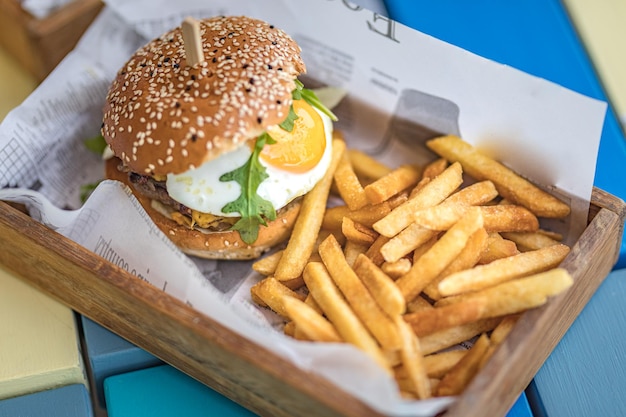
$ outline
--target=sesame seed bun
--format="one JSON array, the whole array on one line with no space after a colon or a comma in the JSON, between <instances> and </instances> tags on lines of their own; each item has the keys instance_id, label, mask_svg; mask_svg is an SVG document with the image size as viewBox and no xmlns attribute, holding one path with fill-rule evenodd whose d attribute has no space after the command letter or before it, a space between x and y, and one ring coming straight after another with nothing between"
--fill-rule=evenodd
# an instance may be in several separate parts
<instances>
[{"instance_id":1,"label":"sesame seed bun","mask_svg":"<svg viewBox=\"0 0 626 417\"><path fill-rule=\"evenodd\" d=\"M205 60L193 66L187 65L181 27L177 27L139 49L119 71L109 90L104 108L102 134L115 155L134 172L155 176L182 173L235 148L260 135L268 126L280 124L288 115L297 76L306 70L300 55L301 49L286 33L265 22L247 17L221 17L200 20L200 32Z\"/></svg>"},{"instance_id":2,"label":"sesame seed bun","mask_svg":"<svg viewBox=\"0 0 626 417\"><path fill-rule=\"evenodd\" d=\"M260 227L258 239L251 246L242 241L237 231L205 232L190 228L179 224L155 208L151 200L137 192L133 193L158 228L167 235L170 240L186 254L208 259L248 260L257 258L273 247L287 240L290 236L301 206L301 199L294 200L289 205L278 211L276 220L267 222L267 227ZM117 158L109 158L105 164L105 176L110 179L118 180L133 189L132 185L129 181L128 173L118 170L122 162Z\"/></svg>"}]
</instances>

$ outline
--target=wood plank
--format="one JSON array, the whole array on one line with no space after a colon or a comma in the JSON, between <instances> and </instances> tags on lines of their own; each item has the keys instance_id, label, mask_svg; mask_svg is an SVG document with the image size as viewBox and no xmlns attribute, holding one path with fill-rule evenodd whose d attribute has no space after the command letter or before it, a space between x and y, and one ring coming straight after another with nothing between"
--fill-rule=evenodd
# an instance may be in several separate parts
<instances>
[{"instance_id":1,"label":"wood plank","mask_svg":"<svg viewBox=\"0 0 626 417\"><path fill-rule=\"evenodd\" d=\"M50 389L26 395L16 397L0 401L0 416L54 417L92 417L94 416L89 394L87 387L83 384L73 384L58 388Z\"/></svg>"},{"instance_id":2,"label":"wood plank","mask_svg":"<svg viewBox=\"0 0 626 417\"><path fill-rule=\"evenodd\" d=\"M103 385L104 381L107 377L164 364L160 360L144 350L134 345L84 316L80 316L83 338L84 338L83 347L92 381L92 388L95 392L94 397L96 403L94 407L98 411L106 409Z\"/></svg>"},{"instance_id":3,"label":"wood plank","mask_svg":"<svg viewBox=\"0 0 626 417\"><path fill-rule=\"evenodd\" d=\"M181 416L190 417L222 416L237 417L254 417L254 414L169 365L162 365L155 367L138 370L109 377L105 380L107 412L108 417L142 416L159 417Z\"/></svg>"},{"instance_id":4,"label":"wood plank","mask_svg":"<svg viewBox=\"0 0 626 417\"><path fill-rule=\"evenodd\" d=\"M76 310L260 415L286 416L291 415L330 416L381 416L372 409L319 376L305 372L269 351L234 333L179 301L100 258L69 240L53 232L6 204L0 202L0 244L8 249L0 251L0 262L27 281L58 298ZM624 202L596 188L593 195L589 225L563 264L572 273L575 282L569 291L553 299L544 307L525 313L505 342L452 408L446 413L446 417L460 416L505 415L588 300L614 265L618 255L626 212Z\"/></svg>"},{"instance_id":5,"label":"wood plank","mask_svg":"<svg viewBox=\"0 0 626 417\"><path fill-rule=\"evenodd\" d=\"M605 280L534 378L531 387L534 399L550 417L591 416L616 416L623 415L626 408L626 357L623 352L626 329L626 305L623 298L626 293L626 269L620 269L611 273Z\"/></svg>"},{"instance_id":6,"label":"wood plank","mask_svg":"<svg viewBox=\"0 0 626 417\"><path fill-rule=\"evenodd\" d=\"M87 384L81 353L77 324L72 310L34 288L11 274L0 264L0 400L12 397L20 396L72 384Z\"/></svg>"}]
</instances>

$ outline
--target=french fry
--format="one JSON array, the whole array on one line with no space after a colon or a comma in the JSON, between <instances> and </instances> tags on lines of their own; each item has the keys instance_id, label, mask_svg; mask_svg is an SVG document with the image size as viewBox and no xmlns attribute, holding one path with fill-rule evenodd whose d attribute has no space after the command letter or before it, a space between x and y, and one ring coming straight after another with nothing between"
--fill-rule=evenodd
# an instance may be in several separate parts
<instances>
[{"instance_id":1,"label":"french fry","mask_svg":"<svg viewBox=\"0 0 626 417\"><path fill-rule=\"evenodd\" d=\"M410 192L407 199L411 199L415 197L433 178L429 177L423 177Z\"/></svg>"},{"instance_id":2,"label":"french fry","mask_svg":"<svg viewBox=\"0 0 626 417\"><path fill-rule=\"evenodd\" d=\"M292 290L297 290L301 288L305 285L302 276L298 276L298 277L292 279L280 281L282 284Z\"/></svg>"},{"instance_id":3,"label":"french fry","mask_svg":"<svg viewBox=\"0 0 626 417\"><path fill-rule=\"evenodd\" d=\"M461 203L445 203L445 202L438 205L415 211L412 218L415 224L427 230L439 231L443 231L447 230L455 224L466 212L469 206Z\"/></svg>"},{"instance_id":4,"label":"french fry","mask_svg":"<svg viewBox=\"0 0 626 417\"><path fill-rule=\"evenodd\" d=\"M459 348L425 356L423 358L424 367L429 378L433 378L440 379L462 358L467 354L468 350L466 349ZM403 366L397 366L394 370L394 377L398 380L403 381L408 378L406 370ZM435 386L432 383L431 386Z\"/></svg>"},{"instance_id":5,"label":"french fry","mask_svg":"<svg viewBox=\"0 0 626 417\"><path fill-rule=\"evenodd\" d=\"M406 304L404 298L392 279L381 270L366 256L362 254L358 256L353 268L355 272L369 291L380 307L385 312L391 317L403 314L406 309Z\"/></svg>"},{"instance_id":6,"label":"french fry","mask_svg":"<svg viewBox=\"0 0 626 417\"><path fill-rule=\"evenodd\" d=\"M432 394L430 383L426 370L418 339L407 324L397 315L396 323L402 342L401 353L402 363L408 377L412 384L412 387L418 398L423 399L430 398Z\"/></svg>"},{"instance_id":7,"label":"french fry","mask_svg":"<svg viewBox=\"0 0 626 417\"><path fill-rule=\"evenodd\" d=\"M516 205L495 205L491 206L480 206L483 214L485 229L489 232L526 232L537 231L539 227L539 222L536 216L526 208Z\"/></svg>"},{"instance_id":8,"label":"french fry","mask_svg":"<svg viewBox=\"0 0 626 417\"><path fill-rule=\"evenodd\" d=\"M359 150L351 148L348 151L348 155L350 159L353 169L357 175L361 178L373 180L379 179L393 170L378 160Z\"/></svg>"},{"instance_id":9,"label":"french fry","mask_svg":"<svg viewBox=\"0 0 626 417\"><path fill-rule=\"evenodd\" d=\"M333 138L332 160L329 168L324 176L303 199L299 215L295 223L292 234L277 267L274 275L277 280L281 281L293 279L301 276L308 260L312 253L323 219L327 201L335 170L345 149L345 142Z\"/></svg>"},{"instance_id":10,"label":"french fry","mask_svg":"<svg viewBox=\"0 0 626 417\"><path fill-rule=\"evenodd\" d=\"M483 299L487 301L482 313L482 318L496 317L519 313L545 304L548 297L557 295L571 286L573 281L569 273L564 268L556 268L548 271L508 281L479 291L443 298L436 302L435 306L442 306L460 302L465 302L475 299Z\"/></svg>"},{"instance_id":11,"label":"french fry","mask_svg":"<svg viewBox=\"0 0 626 417\"><path fill-rule=\"evenodd\" d=\"M449 162L444 158L438 158L425 166L422 174L422 178L427 178L431 179L434 178L440 174L449 166Z\"/></svg>"},{"instance_id":12,"label":"french fry","mask_svg":"<svg viewBox=\"0 0 626 417\"><path fill-rule=\"evenodd\" d=\"M439 383L436 392L438 396L448 396L457 395L461 393L478 371L483 357L487 351L490 345L490 340L486 334L482 334L476 341L467 354L447 373L443 377Z\"/></svg>"},{"instance_id":13,"label":"french fry","mask_svg":"<svg viewBox=\"0 0 626 417\"><path fill-rule=\"evenodd\" d=\"M380 235L365 253L365 254L375 265L380 266L385 260L381 252L382 246L389 241L389 238L382 235Z\"/></svg>"},{"instance_id":14,"label":"french fry","mask_svg":"<svg viewBox=\"0 0 626 417\"><path fill-rule=\"evenodd\" d=\"M375 241L379 234L373 230L361 224L356 222L348 217L344 217L342 223L342 232L346 239L353 242L366 245L371 245Z\"/></svg>"},{"instance_id":15,"label":"french fry","mask_svg":"<svg viewBox=\"0 0 626 417\"><path fill-rule=\"evenodd\" d=\"M561 233L544 229L539 229L537 232L549 237L554 240L560 242L563 240L563 236Z\"/></svg>"},{"instance_id":16,"label":"french fry","mask_svg":"<svg viewBox=\"0 0 626 417\"><path fill-rule=\"evenodd\" d=\"M288 336L295 338L296 336L296 326L294 322L293 321L289 321L284 325L283 329L283 333Z\"/></svg>"},{"instance_id":17,"label":"french fry","mask_svg":"<svg viewBox=\"0 0 626 417\"><path fill-rule=\"evenodd\" d=\"M400 351L399 349L395 349L393 350L383 350L383 352L386 358L387 362L391 368L396 368L400 366L401 366L401 360L402 362ZM395 374L395 369L393 369L393 370Z\"/></svg>"},{"instance_id":18,"label":"french fry","mask_svg":"<svg viewBox=\"0 0 626 417\"><path fill-rule=\"evenodd\" d=\"M319 250L322 260L332 279L343 294L351 308L384 349L398 349L401 345L400 336L392 320L382 309L352 268L347 264L341 248L332 235L320 244Z\"/></svg>"},{"instance_id":19,"label":"french fry","mask_svg":"<svg viewBox=\"0 0 626 417\"><path fill-rule=\"evenodd\" d=\"M401 258L396 261L392 262L384 262L381 266L382 271L386 274L393 279L396 279L405 274L409 271L412 265L411 261L406 258Z\"/></svg>"},{"instance_id":20,"label":"french fry","mask_svg":"<svg viewBox=\"0 0 626 417\"><path fill-rule=\"evenodd\" d=\"M512 256L495 260L488 264L457 272L444 278L438 285L439 293L445 296L460 294L466 292L481 290L509 280L538 273L558 266L570 251L569 246L559 244L532 251L525 252Z\"/></svg>"},{"instance_id":21,"label":"french fry","mask_svg":"<svg viewBox=\"0 0 626 417\"><path fill-rule=\"evenodd\" d=\"M427 374L430 378L436 378L440 379L454 366L467 354L467 350L463 349L456 349L452 350L446 351L440 353L428 355L424 357L424 363Z\"/></svg>"},{"instance_id":22,"label":"french fry","mask_svg":"<svg viewBox=\"0 0 626 417\"><path fill-rule=\"evenodd\" d=\"M455 303L440 307L429 309L424 309L417 312L405 314L403 318L411 327L416 335L420 337L437 332L438 331L476 321L482 317L482 312L488 301L481 299L473 299L466 302Z\"/></svg>"},{"instance_id":23,"label":"french fry","mask_svg":"<svg viewBox=\"0 0 626 417\"><path fill-rule=\"evenodd\" d=\"M385 217L374 223L373 228L379 233L388 237L392 237L408 226L411 222L411 216L413 212L420 209L438 204L446 198L460 186L462 182L462 169L460 163L456 163L451 165L438 176L434 178L425 185L411 198L404 203L393 210Z\"/></svg>"},{"instance_id":24,"label":"french fry","mask_svg":"<svg viewBox=\"0 0 626 417\"><path fill-rule=\"evenodd\" d=\"M570 211L569 206L550 194L542 190L492 158L488 157L468 143L456 136L448 135L427 141L426 145L436 153L451 162L461 162L465 171L478 181L487 179L493 182L501 196L527 208L537 216L551 218L561 218L567 216Z\"/></svg>"},{"instance_id":25,"label":"french fry","mask_svg":"<svg viewBox=\"0 0 626 417\"><path fill-rule=\"evenodd\" d=\"M293 325L292 337L297 340L306 341L312 341L302 330L296 323L292 321Z\"/></svg>"},{"instance_id":26,"label":"french fry","mask_svg":"<svg viewBox=\"0 0 626 417\"><path fill-rule=\"evenodd\" d=\"M492 181L486 180L484 181L480 181L462 188L448 197L443 203L458 203L468 205L484 205L495 199L499 195Z\"/></svg>"},{"instance_id":27,"label":"french fry","mask_svg":"<svg viewBox=\"0 0 626 417\"><path fill-rule=\"evenodd\" d=\"M483 227L481 210L476 207L472 207L467 212L458 222L443 235L439 239L425 254L415 261L409 273L398 279L396 282L408 302L414 298L434 279L435 279L452 260L458 256L465 246L470 236L479 229Z\"/></svg>"},{"instance_id":28,"label":"french fry","mask_svg":"<svg viewBox=\"0 0 626 417\"><path fill-rule=\"evenodd\" d=\"M392 197L413 186L417 183L421 175L420 171L413 166L409 165L402 165L380 178L364 187L364 191L368 202L371 204L377 204L387 200Z\"/></svg>"},{"instance_id":29,"label":"french fry","mask_svg":"<svg viewBox=\"0 0 626 417\"><path fill-rule=\"evenodd\" d=\"M386 262L395 262L408 254L412 251L421 246L437 235L437 231L427 229L417 224L413 223L399 233L395 236L391 238L380 248L380 252Z\"/></svg>"},{"instance_id":30,"label":"french fry","mask_svg":"<svg viewBox=\"0 0 626 417\"><path fill-rule=\"evenodd\" d=\"M423 227L432 230L447 230L462 217L470 206L481 205L493 200L497 195L495 187L491 181L482 181L463 188L450 196L440 204L418 210L413 213L413 221Z\"/></svg>"},{"instance_id":31,"label":"french fry","mask_svg":"<svg viewBox=\"0 0 626 417\"><path fill-rule=\"evenodd\" d=\"M368 204L368 199L364 190L356 174L353 169L350 159L347 152L344 152L340 160L334 173L334 179L338 192L350 210L357 210Z\"/></svg>"},{"instance_id":32,"label":"french fry","mask_svg":"<svg viewBox=\"0 0 626 417\"><path fill-rule=\"evenodd\" d=\"M502 233L502 237L508 239L516 244L519 250L524 251L534 250L553 245L559 244L561 239L559 238L555 239L555 238L539 230L535 232L506 232Z\"/></svg>"},{"instance_id":33,"label":"french fry","mask_svg":"<svg viewBox=\"0 0 626 417\"><path fill-rule=\"evenodd\" d=\"M478 264L487 264L495 260L515 255L520 253L515 242L503 238L501 234L497 233L490 233L487 240L486 248L481 254Z\"/></svg>"},{"instance_id":34,"label":"french fry","mask_svg":"<svg viewBox=\"0 0 626 417\"><path fill-rule=\"evenodd\" d=\"M423 291L427 296L433 300L437 300L442 297L438 289L439 282L448 276L454 273L471 268L476 265L486 247L488 235L484 228L480 228L470 236L465 246L456 258L433 280L426 287Z\"/></svg>"},{"instance_id":35,"label":"french fry","mask_svg":"<svg viewBox=\"0 0 626 417\"><path fill-rule=\"evenodd\" d=\"M354 345L363 351L371 357L385 370L391 374L391 370L383 353L378 345L347 303L330 276L323 263L317 262L311 262L306 265L303 276L309 290L330 322L334 325L337 331L343 340Z\"/></svg>"},{"instance_id":36,"label":"french fry","mask_svg":"<svg viewBox=\"0 0 626 417\"><path fill-rule=\"evenodd\" d=\"M303 300L304 296L300 295L279 282L279 281L272 277L266 277L250 288L252 298L257 304L271 308L275 312L284 317L289 318L283 302L286 297L291 297L297 299Z\"/></svg>"},{"instance_id":37,"label":"french fry","mask_svg":"<svg viewBox=\"0 0 626 417\"><path fill-rule=\"evenodd\" d=\"M321 308L310 293L309 293L306 297L304 301L307 305L313 309L321 315L323 315L324 314ZM320 261L318 262L321 262L321 258Z\"/></svg>"},{"instance_id":38,"label":"french fry","mask_svg":"<svg viewBox=\"0 0 626 417\"><path fill-rule=\"evenodd\" d=\"M409 196L410 195L406 192L402 192L402 193L396 195L392 197L385 201L389 204L390 211L397 207L404 203L408 200Z\"/></svg>"},{"instance_id":39,"label":"french fry","mask_svg":"<svg viewBox=\"0 0 626 417\"><path fill-rule=\"evenodd\" d=\"M430 250L435 243L437 243L439 236L440 235L436 234L433 237L423 244L417 247L413 252L413 265L426 253Z\"/></svg>"},{"instance_id":40,"label":"french fry","mask_svg":"<svg viewBox=\"0 0 626 417\"><path fill-rule=\"evenodd\" d=\"M257 260L252 264L252 269L262 275L267 276L273 275L275 271L277 265L284 251L280 250Z\"/></svg>"},{"instance_id":41,"label":"french fry","mask_svg":"<svg viewBox=\"0 0 626 417\"><path fill-rule=\"evenodd\" d=\"M520 316L519 314L515 314L503 318L496 328L491 332L490 339L493 345L498 345L503 342L513 328L517 322Z\"/></svg>"},{"instance_id":42,"label":"french fry","mask_svg":"<svg viewBox=\"0 0 626 417\"><path fill-rule=\"evenodd\" d=\"M348 264L353 267L356 260L359 254L365 253L371 245L361 243L351 240L347 240L344 246L344 255Z\"/></svg>"},{"instance_id":43,"label":"french fry","mask_svg":"<svg viewBox=\"0 0 626 417\"><path fill-rule=\"evenodd\" d=\"M330 234L334 234L339 242L342 237L340 230L334 230L326 229L322 227L318 233L314 247L314 254L317 250L317 248L322 241Z\"/></svg>"},{"instance_id":44,"label":"french fry","mask_svg":"<svg viewBox=\"0 0 626 417\"><path fill-rule=\"evenodd\" d=\"M423 355L427 355L441 351L465 342L482 333L490 331L494 329L502 319L498 318L490 318L488 319L483 319L463 325L452 327L420 338L420 343Z\"/></svg>"},{"instance_id":45,"label":"french fry","mask_svg":"<svg viewBox=\"0 0 626 417\"><path fill-rule=\"evenodd\" d=\"M407 313L413 313L421 311L425 309L432 309L434 308L432 304L427 300L421 296L417 296L407 304L406 309Z\"/></svg>"},{"instance_id":46,"label":"french fry","mask_svg":"<svg viewBox=\"0 0 626 417\"><path fill-rule=\"evenodd\" d=\"M495 329L491 332L490 339L491 343L487 351L483 357L479 366L481 369L487 362L491 357L500 344L503 342L513 328L519 318L520 314L514 314L516 315L505 316Z\"/></svg>"},{"instance_id":47,"label":"french fry","mask_svg":"<svg viewBox=\"0 0 626 417\"><path fill-rule=\"evenodd\" d=\"M331 207L327 209L323 217L322 228L325 229L334 231L341 230L341 225L344 217L348 217L351 219L368 227L372 227L372 225L390 213L391 209L388 202L384 202L376 205L368 205L358 210L352 211L345 205Z\"/></svg>"},{"instance_id":48,"label":"french fry","mask_svg":"<svg viewBox=\"0 0 626 417\"><path fill-rule=\"evenodd\" d=\"M298 299L291 297L285 297L282 301L285 310L288 316L296 325L296 329L304 334L308 340L323 342L343 342L333 325L316 311L304 302Z\"/></svg>"},{"instance_id":49,"label":"french fry","mask_svg":"<svg viewBox=\"0 0 626 417\"><path fill-rule=\"evenodd\" d=\"M490 206L479 206L483 212L485 227L489 232L530 232L538 230L539 224L537 217L524 207L515 205L492 205ZM415 211L412 216L412 220L418 225L429 230L447 230L462 217L470 206L462 203L444 201L444 202L438 205Z\"/></svg>"}]
</instances>

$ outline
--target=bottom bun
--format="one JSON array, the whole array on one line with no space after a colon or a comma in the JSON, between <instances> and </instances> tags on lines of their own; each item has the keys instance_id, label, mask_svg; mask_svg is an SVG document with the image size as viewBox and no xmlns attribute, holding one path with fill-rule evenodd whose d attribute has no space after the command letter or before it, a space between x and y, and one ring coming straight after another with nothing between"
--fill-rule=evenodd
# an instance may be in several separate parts
<instances>
[{"instance_id":1,"label":"bottom bun","mask_svg":"<svg viewBox=\"0 0 626 417\"><path fill-rule=\"evenodd\" d=\"M105 170L106 178L120 181L128 186L158 228L179 248L185 253L190 255L208 259L229 260L247 260L257 258L273 247L287 240L290 236L301 206L300 200L291 203L277 213L277 218L260 227L257 240L251 245L244 243L237 231L205 232L178 224L152 207L151 199L136 193L128 179L128 174L119 170L120 160L116 158L111 158L106 161Z\"/></svg>"}]
</instances>

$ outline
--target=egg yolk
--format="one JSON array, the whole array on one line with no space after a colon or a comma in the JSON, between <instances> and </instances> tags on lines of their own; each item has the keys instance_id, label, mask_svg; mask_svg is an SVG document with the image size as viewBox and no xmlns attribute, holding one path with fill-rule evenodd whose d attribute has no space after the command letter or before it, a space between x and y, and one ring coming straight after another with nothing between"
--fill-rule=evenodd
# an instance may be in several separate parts
<instances>
[{"instance_id":1,"label":"egg yolk","mask_svg":"<svg viewBox=\"0 0 626 417\"><path fill-rule=\"evenodd\" d=\"M267 144L260 153L260 157L268 164L280 169L294 173L304 173L317 165L323 156L326 145L326 139L323 121L321 117L312 106L303 100L293 100L293 109L298 117L291 132L287 131L276 125L268 128L267 133L277 142L273 144Z\"/></svg>"}]
</instances>

